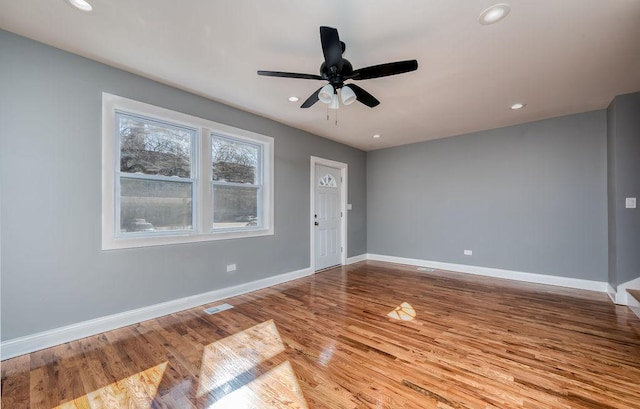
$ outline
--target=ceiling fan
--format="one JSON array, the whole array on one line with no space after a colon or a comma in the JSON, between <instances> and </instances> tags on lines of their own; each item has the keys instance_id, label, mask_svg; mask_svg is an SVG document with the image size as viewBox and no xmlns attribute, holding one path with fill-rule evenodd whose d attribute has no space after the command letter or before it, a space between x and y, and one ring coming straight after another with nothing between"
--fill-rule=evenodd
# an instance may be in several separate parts
<instances>
[{"instance_id":1,"label":"ceiling fan","mask_svg":"<svg viewBox=\"0 0 640 409\"><path fill-rule=\"evenodd\" d=\"M320 65L320 75L258 70L257 75L266 76L305 79L324 80L330 82L315 92L302 104L300 108L308 108L312 106L319 100L329 105L329 108L337 109L339 107L338 94L339 89L343 104L347 106L356 100L372 108L380 104L375 97L362 88L352 83L345 84L345 80L353 80L357 81L400 74L416 70L418 65L416 60L410 60L387 63L354 70L352 64L346 59L342 57L346 47L344 42L340 41L337 29L331 27L321 26L320 31L321 43L325 61Z\"/></svg>"}]
</instances>

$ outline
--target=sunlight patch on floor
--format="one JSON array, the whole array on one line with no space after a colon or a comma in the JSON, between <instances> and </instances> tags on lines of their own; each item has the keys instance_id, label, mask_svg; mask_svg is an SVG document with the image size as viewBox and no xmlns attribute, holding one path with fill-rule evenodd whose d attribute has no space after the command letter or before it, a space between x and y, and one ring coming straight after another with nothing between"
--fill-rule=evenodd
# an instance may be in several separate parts
<instances>
[{"instance_id":1,"label":"sunlight patch on floor","mask_svg":"<svg viewBox=\"0 0 640 409\"><path fill-rule=\"evenodd\" d=\"M269 320L206 346L204 351L200 373L200 380L196 397L200 397L221 386L255 367L261 363L272 358L285 350L283 343L273 320Z\"/></svg>"},{"instance_id":2,"label":"sunlight patch on floor","mask_svg":"<svg viewBox=\"0 0 640 409\"><path fill-rule=\"evenodd\" d=\"M53 409L67 409L110 408L135 408L146 409L151 408L151 405L163 376L168 362L165 362L161 364L123 379L73 400L58 406Z\"/></svg>"},{"instance_id":3,"label":"sunlight patch on floor","mask_svg":"<svg viewBox=\"0 0 640 409\"><path fill-rule=\"evenodd\" d=\"M395 308L395 309L386 315L392 318L398 320L409 321L415 319L416 313L413 307L407 302L403 302L400 306Z\"/></svg>"},{"instance_id":4,"label":"sunlight patch on floor","mask_svg":"<svg viewBox=\"0 0 640 409\"><path fill-rule=\"evenodd\" d=\"M307 409L308 407L292 367L289 361L285 362L263 374L249 383L225 396L211 405L206 409L244 408L261 409L285 409Z\"/></svg>"}]
</instances>

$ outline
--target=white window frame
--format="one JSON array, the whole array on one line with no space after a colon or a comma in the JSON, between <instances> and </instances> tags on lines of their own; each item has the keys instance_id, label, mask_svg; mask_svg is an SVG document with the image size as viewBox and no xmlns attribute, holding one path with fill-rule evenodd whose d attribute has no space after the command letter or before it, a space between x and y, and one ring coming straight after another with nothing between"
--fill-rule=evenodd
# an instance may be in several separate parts
<instances>
[{"instance_id":1,"label":"white window frame","mask_svg":"<svg viewBox=\"0 0 640 409\"><path fill-rule=\"evenodd\" d=\"M262 215L263 203L262 204L263 188L263 178L264 149L262 145L257 143L253 140L245 138L231 137L228 135L212 132L210 135L210 140L216 137L232 142L241 143L248 145L255 145L258 149L258 155L256 167L256 177L257 183L251 184L247 184L230 182L214 181L213 178L210 178L211 189L212 193L212 200L215 199L213 193L213 187L216 185L220 186L243 187L247 187L256 188L258 195L257 211L259 215ZM244 227L239 230L253 230L262 228L262 218L258 218L259 224L255 227ZM232 230L232 229L224 227L217 228L213 227L213 232L224 232Z\"/></svg>"},{"instance_id":2,"label":"white window frame","mask_svg":"<svg viewBox=\"0 0 640 409\"><path fill-rule=\"evenodd\" d=\"M212 121L103 92L102 97L102 250L131 248L263 236L274 235L274 196L273 192L274 162L274 138ZM116 133L116 111L197 130L192 147L192 167L195 190L193 204L193 230L189 231L138 233L134 235L117 234L117 226L118 196L116 190L116 179L120 174L118 137ZM228 229L213 229L211 134L219 135L252 143L262 146L262 166L259 170L262 178L262 199L259 203L262 224L254 228Z\"/></svg>"},{"instance_id":3,"label":"white window frame","mask_svg":"<svg viewBox=\"0 0 640 409\"><path fill-rule=\"evenodd\" d=\"M197 163L196 146L199 129L192 127L188 127L182 124L177 124L174 120L170 123L167 121L159 121L155 118L151 118L148 116L142 116L116 109L114 113L114 124L118 122L118 116L137 118L143 121L149 120L159 125L165 124L170 127L192 132L190 140L190 178L175 178L170 176L154 175L136 173L120 172L120 166L121 158L118 143L118 138L114 141L116 146L114 164L115 203L114 214L115 218L114 225L116 238L144 237L148 236L171 235L193 232L197 223L197 189L198 175L200 168ZM185 229L169 231L157 231L153 233L137 232L123 232L117 227L121 225L120 212L117 210L121 208L121 187L123 178L133 180L143 180L189 184L192 188L191 202L192 225L192 229Z\"/></svg>"}]
</instances>

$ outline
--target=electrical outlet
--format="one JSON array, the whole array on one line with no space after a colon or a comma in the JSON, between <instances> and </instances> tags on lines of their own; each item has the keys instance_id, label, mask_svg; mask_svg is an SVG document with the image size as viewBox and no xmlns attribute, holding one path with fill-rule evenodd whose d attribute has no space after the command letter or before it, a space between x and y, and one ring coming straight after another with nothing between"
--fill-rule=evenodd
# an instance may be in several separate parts
<instances>
[{"instance_id":1,"label":"electrical outlet","mask_svg":"<svg viewBox=\"0 0 640 409\"><path fill-rule=\"evenodd\" d=\"M236 264L230 264L226 266L226 271L229 272L233 272L237 270Z\"/></svg>"},{"instance_id":2,"label":"electrical outlet","mask_svg":"<svg viewBox=\"0 0 640 409\"><path fill-rule=\"evenodd\" d=\"M469 256L473 254L472 250L464 250L464 255L465 255Z\"/></svg>"}]
</instances>

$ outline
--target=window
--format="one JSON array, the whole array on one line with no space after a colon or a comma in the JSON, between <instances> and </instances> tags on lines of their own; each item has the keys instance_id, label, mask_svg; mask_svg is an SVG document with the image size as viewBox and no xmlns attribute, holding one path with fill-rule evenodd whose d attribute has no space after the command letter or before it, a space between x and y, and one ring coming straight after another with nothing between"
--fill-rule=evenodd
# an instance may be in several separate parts
<instances>
[{"instance_id":1,"label":"window","mask_svg":"<svg viewBox=\"0 0 640 409\"><path fill-rule=\"evenodd\" d=\"M132 234L146 235L156 232L193 231L193 211L196 179L192 178L195 173L192 168L193 160L193 146L197 133L196 129L182 127L116 111L116 122L119 144L119 156L115 162L120 165L116 183L116 217L116 236L124 236Z\"/></svg>"},{"instance_id":2,"label":"window","mask_svg":"<svg viewBox=\"0 0 640 409\"><path fill-rule=\"evenodd\" d=\"M102 249L113 249L268 235L273 234L273 138L120 97L103 93L103 198Z\"/></svg>"},{"instance_id":3,"label":"window","mask_svg":"<svg viewBox=\"0 0 640 409\"><path fill-rule=\"evenodd\" d=\"M260 227L262 223L260 216L262 189L262 174L260 170L262 161L262 149L260 145L223 136L211 134L212 156L212 182L213 204L213 229L243 229L255 226Z\"/></svg>"},{"instance_id":4,"label":"window","mask_svg":"<svg viewBox=\"0 0 640 409\"><path fill-rule=\"evenodd\" d=\"M337 183L334 177L330 174L326 174L326 175L322 177L319 181L319 185L320 187L324 187L337 188Z\"/></svg>"}]
</instances>

